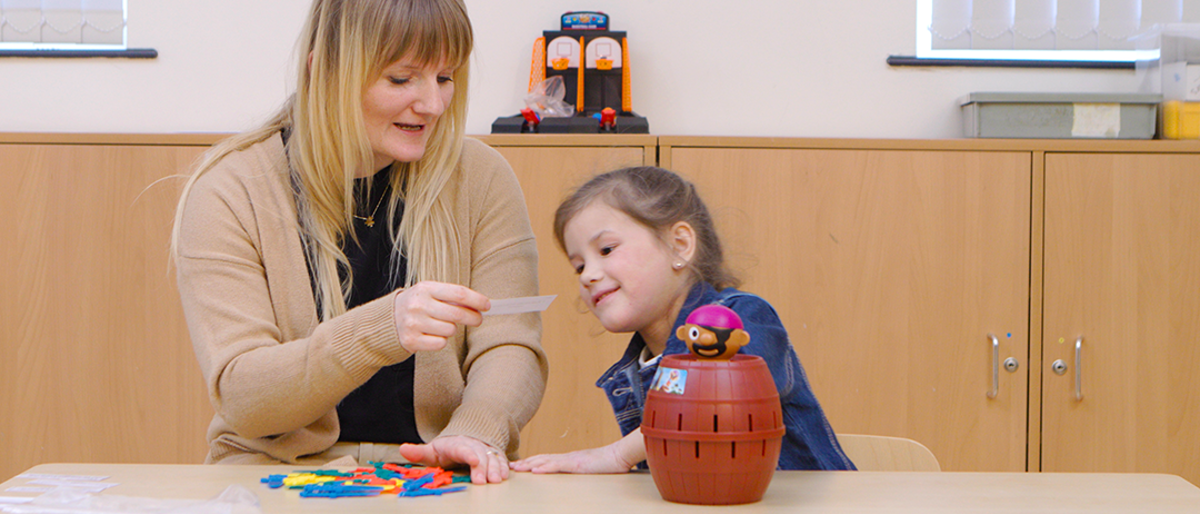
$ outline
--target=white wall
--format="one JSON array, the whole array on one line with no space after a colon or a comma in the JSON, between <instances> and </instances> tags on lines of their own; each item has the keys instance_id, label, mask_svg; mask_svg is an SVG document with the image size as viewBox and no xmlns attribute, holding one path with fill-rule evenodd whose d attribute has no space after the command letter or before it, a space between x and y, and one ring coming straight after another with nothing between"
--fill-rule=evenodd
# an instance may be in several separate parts
<instances>
[{"instance_id":1,"label":"white wall","mask_svg":"<svg viewBox=\"0 0 1200 514\"><path fill-rule=\"evenodd\" d=\"M601 10L611 15L612 29L628 31L635 111L648 117L653 134L889 138L952 138L961 136L956 98L973 91L1133 92L1139 83L1134 71L959 68L892 68L884 62L889 54L911 55L914 49L915 0L832 1L828 0L467 0L477 37L468 132L487 133L494 118L518 113L527 86L531 45L543 30L558 29L558 15L569 10ZM156 48L160 56L156 60L0 58L0 132L110 132L119 133L234 132L250 127L272 113L287 94L293 77L292 50L309 0L206 0L202 2L129 0L129 46Z\"/></svg>"}]
</instances>

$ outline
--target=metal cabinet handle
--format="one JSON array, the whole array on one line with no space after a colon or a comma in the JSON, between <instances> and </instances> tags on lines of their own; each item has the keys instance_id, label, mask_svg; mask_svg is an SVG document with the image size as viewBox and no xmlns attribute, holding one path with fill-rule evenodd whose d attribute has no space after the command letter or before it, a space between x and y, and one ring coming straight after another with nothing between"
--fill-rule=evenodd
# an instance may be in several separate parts
<instances>
[{"instance_id":1,"label":"metal cabinet handle","mask_svg":"<svg viewBox=\"0 0 1200 514\"><path fill-rule=\"evenodd\" d=\"M1083 337L1081 336L1077 338L1075 345L1075 399L1078 401L1082 401L1083 397L1081 382L1082 368L1081 364L1082 360L1082 351Z\"/></svg>"},{"instance_id":2,"label":"metal cabinet handle","mask_svg":"<svg viewBox=\"0 0 1200 514\"><path fill-rule=\"evenodd\" d=\"M987 394L988 399L993 399L997 397L999 388L999 368L1000 364L999 353L999 339L994 335L989 333L988 336L992 344L993 355L992 358L992 385L991 389Z\"/></svg>"}]
</instances>

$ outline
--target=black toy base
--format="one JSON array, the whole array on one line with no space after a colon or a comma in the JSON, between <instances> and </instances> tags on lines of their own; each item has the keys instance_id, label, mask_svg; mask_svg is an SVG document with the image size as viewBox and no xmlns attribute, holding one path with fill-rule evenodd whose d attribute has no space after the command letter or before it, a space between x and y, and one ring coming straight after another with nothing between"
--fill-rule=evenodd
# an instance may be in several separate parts
<instances>
[{"instance_id":1,"label":"black toy base","mask_svg":"<svg viewBox=\"0 0 1200 514\"><path fill-rule=\"evenodd\" d=\"M545 134L588 134L607 133L630 134L649 134L648 119L634 114L621 114L616 117L615 128L608 130L602 130L598 121L590 116L581 115L568 118L545 118L532 131L522 115L497 118L492 125L491 133L496 134L540 133Z\"/></svg>"}]
</instances>

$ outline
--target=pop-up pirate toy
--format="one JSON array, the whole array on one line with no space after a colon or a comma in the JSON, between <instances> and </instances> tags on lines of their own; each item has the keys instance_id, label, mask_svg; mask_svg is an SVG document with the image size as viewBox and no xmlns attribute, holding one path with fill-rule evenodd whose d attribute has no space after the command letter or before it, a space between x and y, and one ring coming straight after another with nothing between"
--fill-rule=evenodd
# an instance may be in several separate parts
<instances>
[{"instance_id":1,"label":"pop-up pirate toy","mask_svg":"<svg viewBox=\"0 0 1200 514\"><path fill-rule=\"evenodd\" d=\"M718 305L706 305L693 310L675 334L689 347L690 354L663 356L646 398L641 427L652 477L662 497L668 501L693 504L741 504L759 501L770 483L780 455L782 438L785 433L779 396L768 366L761 357L736 353L751 341L739 316L731 309Z\"/></svg>"}]
</instances>

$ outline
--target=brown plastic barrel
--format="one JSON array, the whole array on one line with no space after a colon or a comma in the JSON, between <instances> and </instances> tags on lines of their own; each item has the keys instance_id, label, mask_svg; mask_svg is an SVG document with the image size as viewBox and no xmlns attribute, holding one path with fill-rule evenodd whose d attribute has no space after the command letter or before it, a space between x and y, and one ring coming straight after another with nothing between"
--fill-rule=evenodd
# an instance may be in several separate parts
<instances>
[{"instance_id":1,"label":"brown plastic barrel","mask_svg":"<svg viewBox=\"0 0 1200 514\"><path fill-rule=\"evenodd\" d=\"M728 361L698 359L691 354L664 356L659 366L659 376L669 375L672 370L685 371L685 380L673 382L658 380L648 393L641 426L647 450L647 461L655 484L665 501L693 504L742 504L760 501L767 488L777 464L785 428L778 394L768 367L761 357L738 354Z\"/></svg>"}]
</instances>

